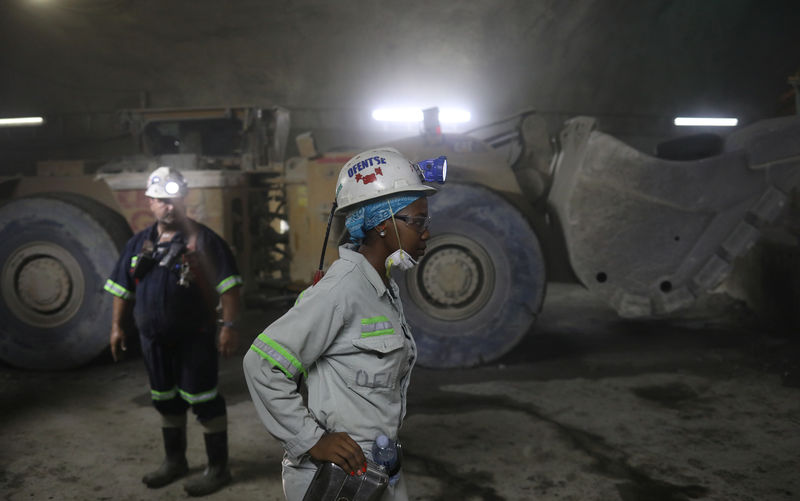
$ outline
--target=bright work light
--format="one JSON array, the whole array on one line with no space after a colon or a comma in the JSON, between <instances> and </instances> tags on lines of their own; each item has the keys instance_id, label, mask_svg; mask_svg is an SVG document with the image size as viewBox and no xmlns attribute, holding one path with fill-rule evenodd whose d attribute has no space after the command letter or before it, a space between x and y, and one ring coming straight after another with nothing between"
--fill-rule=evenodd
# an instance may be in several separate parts
<instances>
[{"instance_id":1,"label":"bright work light","mask_svg":"<svg viewBox=\"0 0 800 501\"><path fill-rule=\"evenodd\" d=\"M44 124L44 117L19 117L17 118L0 118L0 127L9 127L32 126L38 126Z\"/></svg>"},{"instance_id":2,"label":"bright work light","mask_svg":"<svg viewBox=\"0 0 800 501\"><path fill-rule=\"evenodd\" d=\"M448 108L443 108L445 109L440 110L439 117L439 121L442 123L465 123L471 121L471 113L465 110Z\"/></svg>"},{"instance_id":3,"label":"bright work light","mask_svg":"<svg viewBox=\"0 0 800 501\"><path fill-rule=\"evenodd\" d=\"M738 119L734 118L714 118L692 117L676 117L674 120L674 125L677 126L735 126L738 124Z\"/></svg>"},{"instance_id":4,"label":"bright work light","mask_svg":"<svg viewBox=\"0 0 800 501\"><path fill-rule=\"evenodd\" d=\"M384 108L382 109L377 109L372 112L372 118L377 121L390 122L419 122L423 120L423 114L420 109L402 108Z\"/></svg>"},{"instance_id":5,"label":"bright work light","mask_svg":"<svg viewBox=\"0 0 800 501\"><path fill-rule=\"evenodd\" d=\"M442 184L445 182L447 170L447 160L445 156L440 156L437 158L424 160L418 163L417 165L425 182L435 182Z\"/></svg>"},{"instance_id":6,"label":"bright work light","mask_svg":"<svg viewBox=\"0 0 800 501\"><path fill-rule=\"evenodd\" d=\"M392 122L403 122L407 123L420 122L424 119L423 111L418 108L382 108L373 110L372 114L372 118L377 121ZM464 123L471 121L471 113L465 110L452 108L444 108L439 110L439 122L443 124Z\"/></svg>"},{"instance_id":7,"label":"bright work light","mask_svg":"<svg viewBox=\"0 0 800 501\"><path fill-rule=\"evenodd\" d=\"M166 183L165 187L165 191L170 195L175 195L180 191L180 187L178 183L174 181L170 181Z\"/></svg>"}]
</instances>

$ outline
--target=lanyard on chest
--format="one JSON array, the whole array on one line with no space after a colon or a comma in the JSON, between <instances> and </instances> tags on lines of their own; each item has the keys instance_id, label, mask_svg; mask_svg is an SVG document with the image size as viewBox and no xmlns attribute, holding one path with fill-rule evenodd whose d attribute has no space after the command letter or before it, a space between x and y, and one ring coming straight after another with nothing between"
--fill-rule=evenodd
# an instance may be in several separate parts
<instances>
[{"instance_id":1,"label":"lanyard on chest","mask_svg":"<svg viewBox=\"0 0 800 501\"><path fill-rule=\"evenodd\" d=\"M182 234L178 233L169 242L160 242L154 246L153 240L159 241L158 235L154 240L152 233L143 243L141 249L133 261L132 268L132 274L137 283L157 266L170 271L177 271L178 277L178 285L189 288L194 278L190 265L186 258L187 250L186 241Z\"/></svg>"}]
</instances>

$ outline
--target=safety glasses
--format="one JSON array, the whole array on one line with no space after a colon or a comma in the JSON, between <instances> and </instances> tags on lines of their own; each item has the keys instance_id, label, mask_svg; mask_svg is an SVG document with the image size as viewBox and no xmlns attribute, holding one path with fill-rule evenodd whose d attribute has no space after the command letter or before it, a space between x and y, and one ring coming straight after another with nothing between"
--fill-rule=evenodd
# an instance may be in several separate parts
<instances>
[{"instance_id":1,"label":"safety glasses","mask_svg":"<svg viewBox=\"0 0 800 501\"><path fill-rule=\"evenodd\" d=\"M425 217L419 216L415 217L404 215L399 215L395 214L393 218L401 220L407 225L418 232L420 234L424 233L429 227L431 221L431 217Z\"/></svg>"}]
</instances>

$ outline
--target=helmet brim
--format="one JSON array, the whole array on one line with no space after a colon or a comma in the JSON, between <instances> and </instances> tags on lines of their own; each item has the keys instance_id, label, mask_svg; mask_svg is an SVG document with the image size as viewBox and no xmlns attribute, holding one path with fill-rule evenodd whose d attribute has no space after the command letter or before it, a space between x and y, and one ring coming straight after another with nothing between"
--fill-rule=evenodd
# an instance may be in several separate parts
<instances>
[{"instance_id":1,"label":"helmet brim","mask_svg":"<svg viewBox=\"0 0 800 501\"><path fill-rule=\"evenodd\" d=\"M422 196L432 196L438 191L435 187L424 185L420 185L415 187L393 192L380 196L352 202L342 206L337 206L337 208L334 212L334 215L344 215L360 206L386 199L398 196L404 193L414 193L423 192Z\"/></svg>"}]
</instances>

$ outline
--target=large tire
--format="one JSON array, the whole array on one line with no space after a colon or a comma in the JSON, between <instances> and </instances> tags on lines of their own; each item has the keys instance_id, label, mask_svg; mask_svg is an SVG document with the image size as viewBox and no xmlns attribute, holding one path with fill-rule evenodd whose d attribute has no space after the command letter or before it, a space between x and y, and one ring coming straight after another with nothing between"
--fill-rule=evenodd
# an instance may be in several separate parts
<instances>
[{"instance_id":1,"label":"large tire","mask_svg":"<svg viewBox=\"0 0 800 501\"><path fill-rule=\"evenodd\" d=\"M102 289L131 231L123 217L93 200L70 194L48 194L14 200L0 207L0 353L0 359L14 366L35 369L65 369L85 364L100 354L108 345L113 297Z\"/></svg>"},{"instance_id":2,"label":"large tire","mask_svg":"<svg viewBox=\"0 0 800 501\"><path fill-rule=\"evenodd\" d=\"M495 360L511 350L532 327L544 299L546 283L544 258L536 235L523 215L496 193L482 187L470 185L449 184L428 200L431 217L431 234L426 253L417 267L398 277L406 317L412 327L418 348L418 364L431 368L470 367Z\"/></svg>"}]
</instances>

